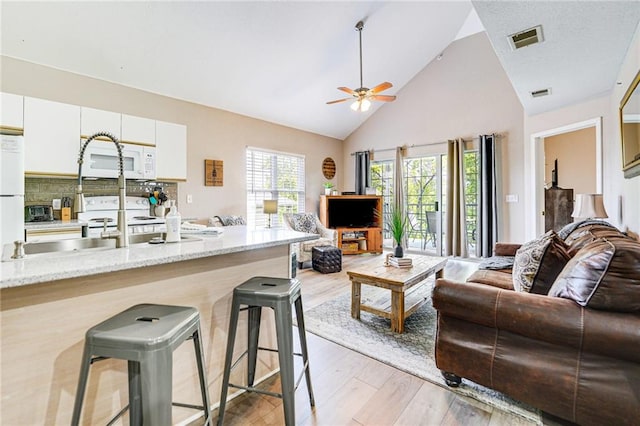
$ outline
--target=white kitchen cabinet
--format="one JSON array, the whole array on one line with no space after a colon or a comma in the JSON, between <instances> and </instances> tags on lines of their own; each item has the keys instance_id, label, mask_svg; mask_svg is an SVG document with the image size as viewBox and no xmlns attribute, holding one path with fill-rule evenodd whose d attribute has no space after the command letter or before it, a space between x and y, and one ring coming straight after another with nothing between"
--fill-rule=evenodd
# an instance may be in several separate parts
<instances>
[{"instance_id":1,"label":"white kitchen cabinet","mask_svg":"<svg viewBox=\"0 0 640 426\"><path fill-rule=\"evenodd\" d=\"M29 175L77 176L78 168L77 162L80 146L80 107L36 98L24 97L24 131L25 153L25 173Z\"/></svg>"},{"instance_id":2,"label":"white kitchen cabinet","mask_svg":"<svg viewBox=\"0 0 640 426\"><path fill-rule=\"evenodd\" d=\"M114 112L85 107L81 107L81 136L86 139L98 132L107 132L119 139L121 138L121 114Z\"/></svg>"},{"instance_id":3,"label":"white kitchen cabinet","mask_svg":"<svg viewBox=\"0 0 640 426\"><path fill-rule=\"evenodd\" d=\"M157 179L163 181L187 181L187 127L184 125L160 121L156 121L156 163Z\"/></svg>"},{"instance_id":4,"label":"white kitchen cabinet","mask_svg":"<svg viewBox=\"0 0 640 426\"><path fill-rule=\"evenodd\" d=\"M6 93L0 93L0 127L6 130L22 131L23 127L23 96Z\"/></svg>"},{"instance_id":5,"label":"white kitchen cabinet","mask_svg":"<svg viewBox=\"0 0 640 426\"><path fill-rule=\"evenodd\" d=\"M122 114L122 120L121 124L122 128L122 142L149 145L156 145L156 133L155 120L151 119Z\"/></svg>"}]
</instances>

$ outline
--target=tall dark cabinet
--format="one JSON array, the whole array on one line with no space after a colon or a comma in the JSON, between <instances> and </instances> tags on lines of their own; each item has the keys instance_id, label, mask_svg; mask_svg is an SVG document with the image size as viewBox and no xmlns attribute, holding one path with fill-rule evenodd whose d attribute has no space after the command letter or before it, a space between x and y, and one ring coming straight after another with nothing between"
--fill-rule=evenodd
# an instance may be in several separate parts
<instances>
[{"instance_id":1,"label":"tall dark cabinet","mask_svg":"<svg viewBox=\"0 0 640 426\"><path fill-rule=\"evenodd\" d=\"M564 226L574 221L571 215L573 208L573 189L564 189L557 187L552 187L545 190L545 232L552 229L557 232Z\"/></svg>"}]
</instances>

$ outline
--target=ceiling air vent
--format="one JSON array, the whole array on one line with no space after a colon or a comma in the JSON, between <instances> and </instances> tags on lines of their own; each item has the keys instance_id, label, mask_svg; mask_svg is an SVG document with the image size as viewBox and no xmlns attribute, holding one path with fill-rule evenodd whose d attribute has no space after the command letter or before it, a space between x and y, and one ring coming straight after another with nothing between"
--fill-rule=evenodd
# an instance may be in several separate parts
<instances>
[{"instance_id":1,"label":"ceiling air vent","mask_svg":"<svg viewBox=\"0 0 640 426\"><path fill-rule=\"evenodd\" d=\"M545 89L544 89L533 91L531 92L531 96L534 98L542 97L551 94L551 89L549 88Z\"/></svg>"},{"instance_id":2,"label":"ceiling air vent","mask_svg":"<svg viewBox=\"0 0 640 426\"><path fill-rule=\"evenodd\" d=\"M542 28L540 25L511 35L508 36L509 42L513 50L515 50L534 44L544 41L544 38L542 32Z\"/></svg>"}]
</instances>

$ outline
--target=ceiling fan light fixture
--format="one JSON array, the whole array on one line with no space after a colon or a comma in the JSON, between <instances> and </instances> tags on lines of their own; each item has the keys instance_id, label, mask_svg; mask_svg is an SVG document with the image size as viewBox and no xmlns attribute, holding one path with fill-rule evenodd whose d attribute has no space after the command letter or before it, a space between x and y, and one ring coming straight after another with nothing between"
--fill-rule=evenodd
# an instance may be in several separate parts
<instances>
[{"instance_id":1,"label":"ceiling fan light fixture","mask_svg":"<svg viewBox=\"0 0 640 426\"><path fill-rule=\"evenodd\" d=\"M377 94L394 86L389 82L384 82L370 89L363 86L362 59L362 30L364 26L363 21L359 21L356 25L355 29L359 34L359 47L360 81L360 87L354 90L347 87L338 87L338 89L351 95L356 99L349 107L354 111L361 111L365 112L369 110L371 106L371 101L376 101L391 102L395 100L397 96L381 95ZM344 102L350 100L350 97L327 102L327 104L332 104Z\"/></svg>"},{"instance_id":2,"label":"ceiling fan light fixture","mask_svg":"<svg viewBox=\"0 0 640 426\"><path fill-rule=\"evenodd\" d=\"M353 111L360 111L365 112L369 110L371 106L371 102L367 99L365 98L361 98L352 103L350 107Z\"/></svg>"}]
</instances>

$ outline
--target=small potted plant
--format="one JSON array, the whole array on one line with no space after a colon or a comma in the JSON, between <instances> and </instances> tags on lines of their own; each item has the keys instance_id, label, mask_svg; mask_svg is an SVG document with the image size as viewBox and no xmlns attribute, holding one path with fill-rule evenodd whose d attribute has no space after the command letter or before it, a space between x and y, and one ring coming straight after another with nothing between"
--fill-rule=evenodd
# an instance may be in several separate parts
<instances>
[{"instance_id":1,"label":"small potted plant","mask_svg":"<svg viewBox=\"0 0 640 426\"><path fill-rule=\"evenodd\" d=\"M325 182L324 185L325 191L325 195L330 195L332 194L332 190L334 186L332 182Z\"/></svg>"},{"instance_id":2,"label":"small potted plant","mask_svg":"<svg viewBox=\"0 0 640 426\"><path fill-rule=\"evenodd\" d=\"M402 244L407 231L408 220L406 215L402 214L401 210L396 208L395 206L392 206L386 223L387 229L391 234L396 245L394 249L394 257L399 258L403 257L404 254Z\"/></svg>"}]
</instances>

